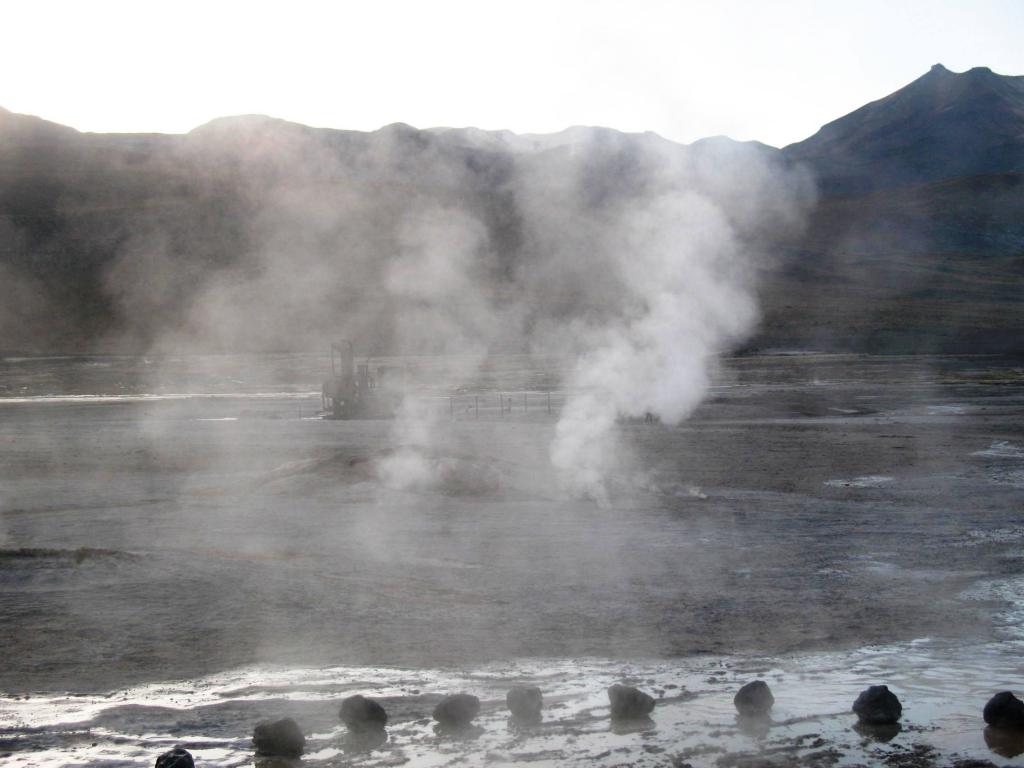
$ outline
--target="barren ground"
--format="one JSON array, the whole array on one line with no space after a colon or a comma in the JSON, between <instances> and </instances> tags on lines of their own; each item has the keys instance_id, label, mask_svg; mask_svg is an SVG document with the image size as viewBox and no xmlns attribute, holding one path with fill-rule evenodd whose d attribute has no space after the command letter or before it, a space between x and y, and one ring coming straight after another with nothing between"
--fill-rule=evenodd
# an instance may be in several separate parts
<instances>
[{"instance_id":1,"label":"barren ground","mask_svg":"<svg viewBox=\"0 0 1024 768\"><path fill-rule=\"evenodd\" d=\"M261 385L246 380L225 397L145 400L45 399L43 363L3 362L6 391L24 399L0 404L0 687L7 694L71 691L100 694L140 683L194 678L252 665L390 667L413 670L462 669L526 660L587 658L634 664L702 664L699 659L785 659L921 640L966 648L1008 641L1024 557L1024 369L1019 362L994 359L800 357L731 360L705 405L683 426L620 424L621 470L608 479L609 505L563 494L546 460L554 419L542 408L476 417L439 399L440 414L426 458L441 480L400 490L380 482L376 467L402 443L390 421L329 422L310 419L319 401L301 379L254 398ZM545 374L517 364L501 368L469 393L524 388ZM118 378L133 363L115 360Z\"/></svg>"}]
</instances>

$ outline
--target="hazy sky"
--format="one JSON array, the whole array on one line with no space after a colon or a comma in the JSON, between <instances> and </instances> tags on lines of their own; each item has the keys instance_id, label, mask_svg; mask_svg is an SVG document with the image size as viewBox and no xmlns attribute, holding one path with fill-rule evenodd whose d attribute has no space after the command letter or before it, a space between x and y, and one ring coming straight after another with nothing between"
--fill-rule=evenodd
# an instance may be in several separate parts
<instances>
[{"instance_id":1,"label":"hazy sky","mask_svg":"<svg viewBox=\"0 0 1024 768\"><path fill-rule=\"evenodd\" d=\"M370 130L398 120L420 127L468 125L545 133L576 124L603 125L630 131L652 130L680 142L718 133L782 146L812 134L820 125L899 88L939 61L955 72L983 64L1002 74L1024 74L1024 0L943 2L939 0L704 2L558 0L373 2L134 2L0 0L0 106L89 130L184 132L217 116L260 112L312 125Z\"/></svg>"}]
</instances>

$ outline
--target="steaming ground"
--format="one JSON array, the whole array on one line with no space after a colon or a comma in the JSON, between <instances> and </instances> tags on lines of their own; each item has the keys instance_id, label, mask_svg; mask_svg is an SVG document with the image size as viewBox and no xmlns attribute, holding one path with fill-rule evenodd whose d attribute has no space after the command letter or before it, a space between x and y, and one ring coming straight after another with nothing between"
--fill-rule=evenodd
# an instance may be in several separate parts
<instances>
[{"instance_id":1,"label":"steaming ground","mask_svg":"<svg viewBox=\"0 0 1024 768\"><path fill-rule=\"evenodd\" d=\"M1024 373L1020 362L989 358L858 358L807 355L730 360L707 402L678 429L629 421L614 428L625 450L602 505L563 492L547 457L555 423L540 394L529 410L470 412L468 402L557 379L556 366L511 359L490 368L453 404L424 392L440 415L429 449L414 452L429 471L414 482L394 483L386 471L412 447L396 443L391 421L316 421L315 373L323 362L299 357L163 361L162 391L147 391L146 362L130 358L2 361L6 401L0 405L0 691L33 699L0 701L3 746L25 765L111 759L143 766L164 743L191 739L207 764L244 765L247 735L256 716L294 708L316 731L320 759L371 764L438 764L493 755L493 762L665 765L673 754L700 766L773 744L791 757L837 748L847 763L880 746L850 734L844 713L859 684L893 679L919 698L907 712L911 725L886 750L933 746L940 754L988 755L980 736L980 708L989 692L1019 682L1024 476ZM388 747L361 755L344 754L334 715L341 691L379 687L401 714ZM737 734L727 711L733 685L768 669L786 718L828 715L820 722L779 726L766 740ZM506 732L496 702L512 678L538 680L563 705L551 717L573 721L518 741ZM671 697L646 733L611 734L600 712L602 687L623 674ZM439 741L419 718L435 694L459 687L490 699L484 734L464 744Z\"/></svg>"}]
</instances>

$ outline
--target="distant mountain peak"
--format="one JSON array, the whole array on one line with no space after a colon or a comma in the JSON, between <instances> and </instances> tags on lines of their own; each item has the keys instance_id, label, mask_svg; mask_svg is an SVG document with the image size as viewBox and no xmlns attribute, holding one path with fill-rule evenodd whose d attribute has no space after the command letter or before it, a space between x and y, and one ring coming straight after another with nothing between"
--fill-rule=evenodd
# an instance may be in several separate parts
<instances>
[{"instance_id":1,"label":"distant mountain peak","mask_svg":"<svg viewBox=\"0 0 1024 768\"><path fill-rule=\"evenodd\" d=\"M191 133L198 133L215 130L229 130L241 128L250 128L254 126L283 125L288 121L262 114L244 114L242 115L234 115L215 118L197 127L192 129Z\"/></svg>"},{"instance_id":2,"label":"distant mountain peak","mask_svg":"<svg viewBox=\"0 0 1024 768\"><path fill-rule=\"evenodd\" d=\"M738 140L723 134L719 134L713 136L705 137L695 141L689 146L696 148L712 147L716 148L739 147L745 147L767 151L777 151L774 147L756 140Z\"/></svg>"},{"instance_id":3,"label":"distant mountain peak","mask_svg":"<svg viewBox=\"0 0 1024 768\"><path fill-rule=\"evenodd\" d=\"M403 134L410 134L417 133L420 131L410 124L399 121L388 124L378 129L381 132L389 132Z\"/></svg>"},{"instance_id":4,"label":"distant mountain peak","mask_svg":"<svg viewBox=\"0 0 1024 768\"><path fill-rule=\"evenodd\" d=\"M933 75L959 77L965 75L986 75L997 76L988 66L979 66L973 67L962 73L957 73L952 71L939 62L931 66L928 74Z\"/></svg>"},{"instance_id":5,"label":"distant mountain peak","mask_svg":"<svg viewBox=\"0 0 1024 768\"><path fill-rule=\"evenodd\" d=\"M983 65L957 74L936 63L928 72L890 95L868 104L822 127L814 136L782 150L789 159L814 166L823 191L843 194L887 187L903 186L973 174L1024 171L1024 77L999 75Z\"/></svg>"}]
</instances>

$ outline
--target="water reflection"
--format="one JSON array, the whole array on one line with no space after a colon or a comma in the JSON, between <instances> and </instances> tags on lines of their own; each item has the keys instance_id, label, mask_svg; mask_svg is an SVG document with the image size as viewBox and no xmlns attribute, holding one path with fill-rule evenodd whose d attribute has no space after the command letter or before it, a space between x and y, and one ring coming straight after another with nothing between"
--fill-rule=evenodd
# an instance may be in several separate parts
<instances>
[{"instance_id":1,"label":"water reflection","mask_svg":"<svg viewBox=\"0 0 1024 768\"><path fill-rule=\"evenodd\" d=\"M1024 753L1024 731L1000 729L989 726L984 729L984 739L986 744L991 751L1005 758L1014 758Z\"/></svg>"},{"instance_id":2,"label":"water reflection","mask_svg":"<svg viewBox=\"0 0 1024 768\"><path fill-rule=\"evenodd\" d=\"M543 723L543 719L540 713L528 715L513 715L508 718L507 723L507 728L510 732L515 733L527 732L532 730Z\"/></svg>"},{"instance_id":3,"label":"water reflection","mask_svg":"<svg viewBox=\"0 0 1024 768\"><path fill-rule=\"evenodd\" d=\"M436 736L447 739L461 741L477 740L485 731L483 727L472 724L461 725L441 723L436 723L433 727L433 731Z\"/></svg>"},{"instance_id":4,"label":"water reflection","mask_svg":"<svg viewBox=\"0 0 1024 768\"><path fill-rule=\"evenodd\" d=\"M302 764L301 758L287 758L281 757L259 756L254 759L254 768L299 768Z\"/></svg>"},{"instance_id":5,"label":"water reflection","mask_svg":"<svg viewBox=\"0 0 1024 768\"><path fill-rule=\"evenodd\" d=\"M853 730L866 739L875 741L881 743L887 743L893 740L902 730L902 726L900 723L876 724L858 722L853 726Z\"/></svg>"},{"instance_id":6,"label":"water reflection","mask_svg":"<svg viewBox=\"0 0 1024 768\"><path fill-rule=\"evenodd\" d=\"M620 718L612 719L610 723L610 731L618 735L623 735L637 733L647 731L654 729L655 724L652 718L646 716L638 718Z\"/></svg>"},{"instance_id":7,"label":"water reflection","mask_svg":"<svg viewBox=\"0 0 1024 768\"><path fill-rule=\"evenodd\" d=\"M375 766L407 759L409 765L484 764L488 755L501 755L503 764L609 767L640 762L653 751L688 752L696 766L759 764L764 755L792 755L794 765L827 748L841 755L841 765L874 765L881 751L917 744L935 747L946 765L945 756L1024 766L1024 733L985 730L977 704L995 687L1010 687L1019 677L1021 646L1005 643L969 647L925 642L777 659L710 658L628 665L629 674L655 688L682 687L694 693L659 701L654 719L610 721L604 691L623 676L623 662L573 659L483 667L470 678L460 671L371 668L251 668L184 683L156 684L109 695L0 697L0 724L5 768L56 768L70 764L138 765L182 740L201 766L254 766L250 732L255 721L280 711L283 692L289 693L289 709L313 738L304 762L260 757L256 768L299 768L313 764ZM848 702L866 683L881 678L899 684L913 704L902 727L855 726ZM394 719L389 729L356 733L337 727L337 697L350 692L352 680L376 680L358 685L387 700ZM426 698L451 689L473 689L487 704L473 724L465 728L435 727L424 712ZM732 703L737 679L748 678L754 666L779 684L774 718L739 717ZM511 681L531 683L540 679L552 704L540 721L517 720L499 706Z\"/></svg>"},{"instance_id":8,"label":"water reflection","mask_svg":"<svg viewBox=\"0 0 1024 768\"><path fill-rule=\"evenodd\" d=\"M773 722L770 716L766 715L736 714L736 724L741 733L747 736L758 740L762 740L767 737L772 726Z\"/></svg>"},{"instance_id":9,"label":"water reflection","mask_svg":"<svg viewBox=\"0 0 1024 768\"><path fill-rule=\"evenodd\" d=\"M371 729L364 729L350 730L346 735L343 742L343 751L349 754L356 754L369 752L385 744L388 739L387 731L383 728L373 728Z\"/></svg>"}]
</instances>

